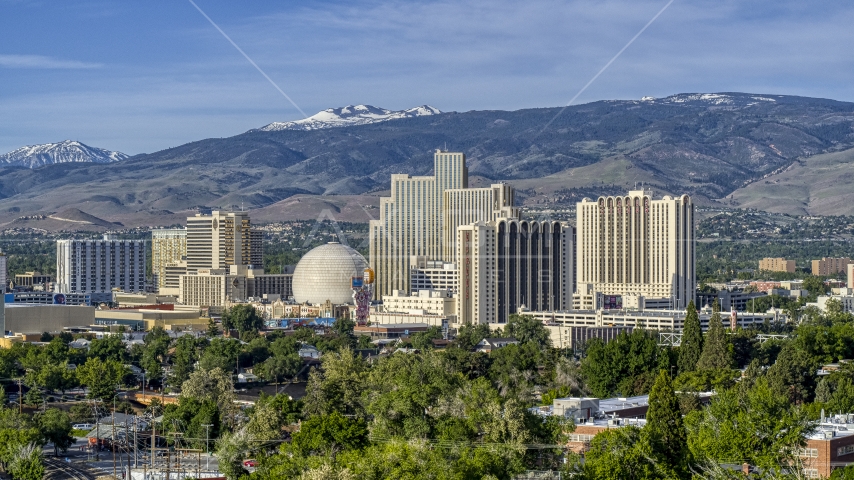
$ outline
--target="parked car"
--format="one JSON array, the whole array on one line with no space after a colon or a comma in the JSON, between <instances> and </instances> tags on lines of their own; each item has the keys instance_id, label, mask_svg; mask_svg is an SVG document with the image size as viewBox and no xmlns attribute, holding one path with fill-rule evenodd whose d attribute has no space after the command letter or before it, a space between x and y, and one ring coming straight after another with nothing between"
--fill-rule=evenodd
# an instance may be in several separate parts
<instances>
[{"instance_id":1,"label":"parked car","mask_svg":"<svg viewBox=\"0 0 854 480\"><path fill-rule=\"evenodd\" d=\"M93 424L85 423L80 423L76 424L73 424L72 427L73 429L82 430L91 430L95 427L94 426Z\"/></svg>"},{"instance_id":2,"label":"parked car","mask_svg":"<svg viewBox=\"0 0 854 480\"><path fill-rule=\"evenodd\" d=\"M256 467L256 460L252 459L248 459L243 461L243 466L245 467L249 467L253 468Z\"/></svg>"}]
</instances>

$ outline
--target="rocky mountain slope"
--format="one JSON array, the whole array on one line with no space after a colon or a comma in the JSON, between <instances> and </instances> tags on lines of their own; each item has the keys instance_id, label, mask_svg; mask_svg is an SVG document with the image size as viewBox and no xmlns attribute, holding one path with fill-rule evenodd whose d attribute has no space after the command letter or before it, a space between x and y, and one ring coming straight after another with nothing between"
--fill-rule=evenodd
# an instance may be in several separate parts
<instances>
[{"instance_id":1,"label":"rocky mountain slope","mask_svg":"<svg viewBox=\"0 0 854 480\"><path fill-rule=\"evenodd\" d=\"M305 119L287 122L274 122L258 129L262 131L297 130L303 131L369 124L401 119L440 114L442 112L433 107L426 105L399 111L393 111L369 105L349 105L345 107L327 109Z\"/></svg>"},{"instance_id":2,"label":"rocky mountain slope","mask_svg":"<svg viewBox=\"0 0 854 480\"><path fill-rule=\"evenodd\" d=\"M438 147L467 153L471 177L483 184L504 179L519 187L522 201L573 204L579 196L631 187L637 182L644 182L659 194L688 192L709 205L811 156L854 148L854 103L790 96L726 93L718 94L682 94L660 99L601 101L572 107L434 114L347 127L306 130L251 131L229 138L203 140L110 164L60 164L32 170L0 169L0 223L26 215L76 208L110 222L120 222L128 226L177 224L196 206L283 211L285 199L348 195L347 205L376 205L375 195L387 189L391 173L428 174L432 171L432 151ZM338 204L320 201L317 206Z\"/></svg>"},{"instance_id":3,"label":"rocky mountain slope","mask_svg":"<svg viewBox=\"0 0 854 480\"><path fill-rule=\"evenodd\" d=\"M35 168L48 165L67 163L110 163L120 161L129 158L126 154L89 146L77 141L66 140L61 142L21 147L13 151L0 156L0 166L16 166L30 168Z\"/></svg>"}]
</instances>

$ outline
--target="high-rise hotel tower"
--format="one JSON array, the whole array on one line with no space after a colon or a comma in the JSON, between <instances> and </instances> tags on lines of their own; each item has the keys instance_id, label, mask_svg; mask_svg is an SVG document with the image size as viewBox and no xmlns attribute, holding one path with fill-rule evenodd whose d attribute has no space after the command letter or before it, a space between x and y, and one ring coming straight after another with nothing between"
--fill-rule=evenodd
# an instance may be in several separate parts
<instances>
[{"instance_id":1,"label":"high-rise hotel tower","mask_svg":"<svg viewBox=\"0 0 854 480\"><path fill-rule=\"evenodd\" d=\"M653 200L649 190L634 190L623 196L601 197L596 201L586 198L577 204L577 296L601 294L608 295L636 295L651 299L668 299L671 308L684 309L694 297L696 285L694 206L688 194L677 197L665 196L659 200Z\"/></svg>"},{"instance_id":2,"label":"high-rise hotel tower","mask_svg":"<svg viewBox=\"0 0 854 480\"><path fill-rule=\"evenodd\" d=\"M411 257L418 256L432 260L453 262L456 255L456 227L479 221L491 221L501 217L514 217L518 215L518 208L514 207L515 193L511 186L497 184L482 188L468 188L468 175L465 154L438 150L434 153L434 176L413 176L398 174L391 176L391 197L380 199L380 219L370 221L370 265L376 274L375 296L391 295L393 290L409 290Z\"/></svg>"},{"instance_id":3,"label":"high-rise hotel tower","mask_svg":"<svg viewBox=\"0 0 854 480\"><path fill-rule=\"evenodd\" d=\"M465 188L468 184L468 174L464 153L437 151L434 156L434 176L413 176L403 174L391 175L391 197L380 199L380 219L370 221L370 265L376 275L375 296L390 295L393 290L409 290L409 264L411 256L420 255L435 259L442 258L442 233L443 191L451 189Z\"/></svg>"}]
</instances>

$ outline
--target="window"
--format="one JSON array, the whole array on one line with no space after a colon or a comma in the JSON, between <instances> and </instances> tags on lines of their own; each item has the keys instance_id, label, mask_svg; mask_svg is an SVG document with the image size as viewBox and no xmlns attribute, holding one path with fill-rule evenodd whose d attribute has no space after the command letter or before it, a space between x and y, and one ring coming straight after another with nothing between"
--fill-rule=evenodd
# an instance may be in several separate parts
<instances>
[{"instance_id":1,"label":"window","mask_svg":"<svg viewBox=\"0 0 854 480\"><path fill-rule=\"evenodd\" d=\"M837 448L837 456L841 456L846 455L853 453L854 453L854 444L843 446Z\"/></svg>"}]
</instances>

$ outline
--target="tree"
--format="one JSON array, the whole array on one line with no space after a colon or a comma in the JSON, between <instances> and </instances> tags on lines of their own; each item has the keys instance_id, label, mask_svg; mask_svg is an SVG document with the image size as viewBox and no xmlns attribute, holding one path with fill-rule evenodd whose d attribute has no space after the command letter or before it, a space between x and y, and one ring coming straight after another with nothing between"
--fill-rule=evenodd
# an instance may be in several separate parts
<instances>
[{"instance_id":1,"label":"tree","mask_svg":"<svg viewBox=\"0 0 854 480\"><path fill-rule=\"evenodd\" d=\"M170 383L179 385L188 379L194 368L195 362L199 359L198 346L197 340L191 335L184 335L175 340L174 345L174 353L171 358L172 364L172 369Z\"/></svg>"},{"instance_id":2,"label":"tree","mask_svg":"<svg viewBox=\"0 0 854 480\"><path fill-rule=\"evenodd\" d=\"M687 434L683 422L679 401L672 387L669 374L661 369L649 395L649 408L647 414L647 422L642 432L654 455L662 462L677 472L687 473L690 463L686 441Z\"/></svg>"},{"instance_id":3,"label":"tree","mask_svg":"<svg viewBox=\"0 0 854 480\"><path fill-rule=\"evenodd\" d=\"M223 338L213 338L203 352L199 361L199 368L203 370L212 370L216 368L226 371L233 371L236 367L241 349L241 345L239 341L235 339Z\"/></svg>"},{"instance_id":4,"label":"tree","mask_svg":"<svg viewBox=\"0 0 854 480\"><path fill-rule=\"evenodd\" d=\"M76 373L78 379L80 383L89 389L88 394L89 398L98 399L105 401L111 401L116 394L116 387L121 384L128 371L127 367L115 360L111 360L104 361L97 357L93 357L88 359L84 365L78 366Z\"/></svg>"},{"instance_id":5,"label":"tree","mask_svg":"<svg viewBox=\"0 0 854 480\"><path fill-rule=\"evenodd\" d=\"M66 360L58 364L47 363L39 371L28 372L28 384L32 386L36 386L44 388L52 392L57 390L64 392L69 389L76 387L79 383L74 371L69 369ZM32 379L30 379L30 373L32 373Z\"/></svg>"},{"instance_id":6,"label":"tree","mask_svg":"<svg viewBox=\"0 0 854 480\"><path fill-rule=\"evenodd\" d=\"M729 463L740 464L745 462L771 472L779 473L788 469L797 458L798 449L804 447L806 436L814 430L814 425L802 409L792 404L786 395L777 394L769 385L767 378L758 377L752 387L740 386L718 392L702 410L689 414L685 420L688 433L688 445L695 458L705 463ZM779 478L772 475L768 478Z\"/></svg>"},{"instance_id":7,"label":"tree","mask_svg":"<svg viewBox=\"0 0 854 480\"><path fill-rule=\"evenodd\" d=\"M804 278L803 285L803 289L808 291L811 296L815 296L824 295L827 293L827 287L822 278L814 275L809 275Z\"/></svg>"},{"instance_id":8,"label":"tree","mask_svg":"<svg viewBox=\"0 0 854 480\"><path fill-rule=\"evenodd\" d=\"M358 449L368 445L368 430L366 422L361 419L349 420L337 412L326 415L313 416L301 424L300 430L293 435L292 443L295 450L303 455L316 454L332 458L341 450Z\"/></svg>"},{"instance_id":9,"label":"tree","mask_svg":"<svg viewBox=\"0 0 854 480\"><path fill-rule=\"evenodd\" d=\"M504 335L515 338L521 343L533 342L541 349L551 347L551 340L549 332L545 327L542 322L529 315L511 314L504 329Z\"/></svg>"},{"instance_id":10,"label":"tree","mask_svg":"<svg viewBox=\"0 0 854 480\"><path fill-rule=\"evenodd\" d=\"M181 391L181 398L188 398L197 400L200 402L211 401L215 403L223 417L230 420L236 412L233 380L230 374L217 367L212 370L198 370L192 373L187 381L182 384Z\"/></svg>"},{"instance_id":11,"label":"tree","mask_svg":"<svg viewBox=\"0 0 854 480\"><path fill-rule=\"evenodd\" d=\"M206 332L206 336L212 339L213 338L217 337L222 333L219 328L216 322L213 318L209 318L208 324Z\"/></svg>"},{"instance_id":12,"label":"tree","mask_svg":"<svg viewBox=\"0 0 854 480\"><path fill-rule=\"evenodd\" d=\"M70 416L64 411L55 408L51 408L36 417L36 421L39 430L43 438L54 445L54 456L58 455L59 451L65 452L76 441L71 433L72 431Z\"/></svg>"},{"instance_id":13,"label":"tree","mask_svg":"<svg viewBox=\"0 0 854 480\"><path fill-rule=\"evenodd\" d=\"M709 322L709 329L706 334L701 356L696 366L697 370L707 370L728 369L732 367L732 350L728 336L725 331L722 324L719 304L715 300L713 308L713 313Z\"/></svg>"},{"instance_id":14,"label":"tree","mask_svg":"<svg viewBox=\"0 0 854 480\"><path fill-rule=\"evenodd\" d=\"M583 467L584 477L597 480L642 480L660 478L656 473L656 464L644 450L644 444L640 429L634 426L626 427L605 431L595 435L590 444L590 449L586 453Z\"/></svg>"},{"instance_id":15,"label":"tree","mask_svg":"<svg viewBox=\"0 0 854 480\"><path fill-rule=\"evenodd\" d=\"M254 306L247 304L239 304L228 309L223 313L222 320L223 328L228 329L237 329L241 338L248 332L256 332L263 327L263 319L258 313Z\"/></svg>"},{"instance_id":16,"label":"tree","mask_svg":"<svg viewBox=\"0 0 854 480\"><path fill-rule=\"evenodd\" d=\"M280 379L291 378L297 374L302 366L302 360L295 352L284 356L280 355L272 356L263 362L260 366L260 373L262 377L269 381L274 381L278 387Z\"/></svg>"},{"instance_id":17,"label":"tree","mask_svg":"<svg viewBox=\"0 0 854 480\"><path fill-rule=\"evenodd\" d=\"M17 450L14 456L9 463L7 470L16 480L41 480L44 476L45 469L43 464L41 447L34 443L24 445L20 445Z\"/></svg>"},{"instance_id":18,"label":"tree","mask_svg":"<svg viewBox=\"0 0 854 480\"><path fill-rule=\"evenodd\" d=\"M345 415L363 416L364 412L363 394L367 388L366 381L368 366L365 360L348 348L344 348L336 352L326 353L321 359L322 365L322 371L314 369L310 373L304 400L304 414L311 415L331 413L336 410Z\"/></svg>"},{"instance_id":19,"label":"tree","mask_svg":"<svg viewBox=\"0 0 854 480\"><path fill-rule=\"evenodd\" d=\"M815 391L818 362L803 351L796 348L791 342L784 345L775 362L768 370L767 376L771 387L779 394L788 396L793 403L803 403L811 400Z\"/></svg>"},{"instance_id":20,"label":"tree","mask_svg":"<svg viewBox=\"0 0 854 480\"><path fill-rule=\"evenodd\" d=\"M703 338L698 313L692 300L688 305L686 316L684 323L682 339L680 344L677 364L680 373L695 371L700 358L703 348Z\"/></svg>"},{"instance_id":21,"label":"tree","mask_svg":"<svg viewBox=\"0 0 854 480\"><path fill-rule=\"evenodd\" d=\"M470 324L466 324L460 327L458 330L455 342L461 349L470 350L474 348L480 341L491 336L491 332L488 323L480 323L474 325Z\"/></svg>"},{"instance_id":22,"label":"tree","mask_svg":"<svg viewBox=\"0 0 854 480\"><path fill-rule=\"evenodd\" d=\"M98 358L103 361L112 360L123 362L127 356L127 351L122 334L112 334L99 339L92 340L89 347L89 356Z\"/></svg>"},{"instance_id":23,"label":"tree","mask_svg":"<svg viewBox=\"0 0 854 480\"><path fill-rule=\"evenodd\" d=\"M654 381L656 372L660 369L670 370L670 358L666 350L661 349L654 338L646 331L636 329L630 333L621 333L617 338L606 344L600 339L592 339L585 343L586 355L581 364L581 372L589 390L594 396L605 398L617 394L624 396L648 392Z\"/></svg>"}]
</instances>

